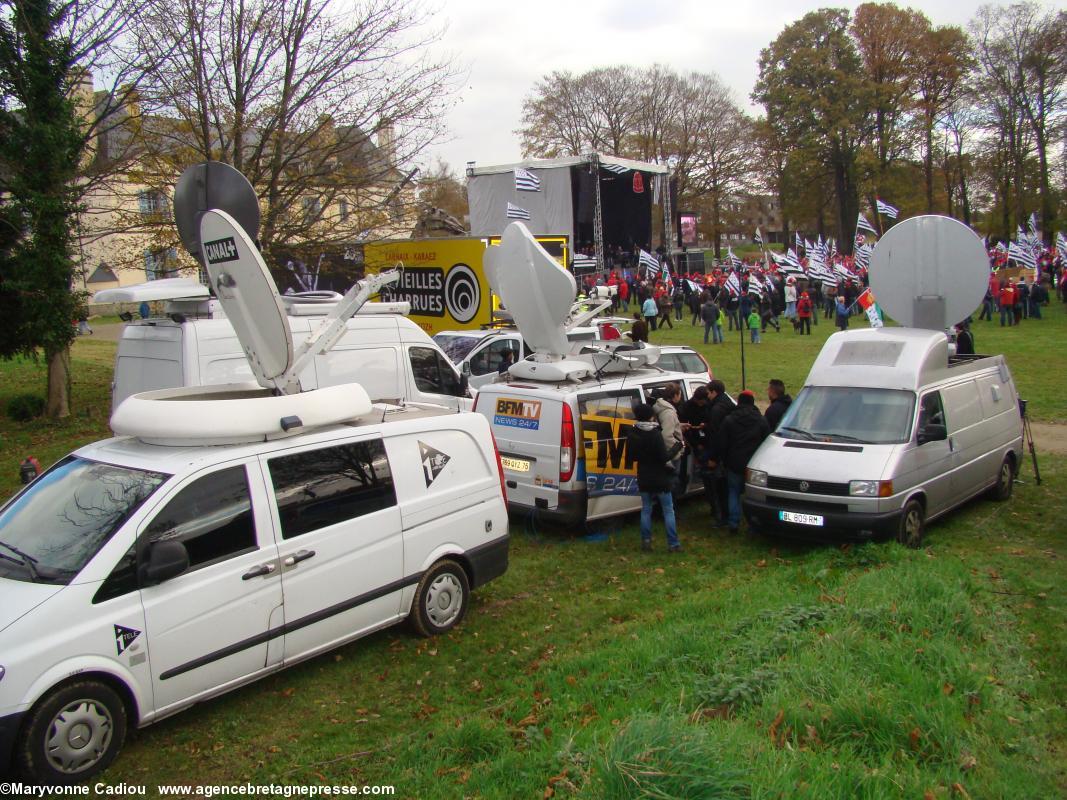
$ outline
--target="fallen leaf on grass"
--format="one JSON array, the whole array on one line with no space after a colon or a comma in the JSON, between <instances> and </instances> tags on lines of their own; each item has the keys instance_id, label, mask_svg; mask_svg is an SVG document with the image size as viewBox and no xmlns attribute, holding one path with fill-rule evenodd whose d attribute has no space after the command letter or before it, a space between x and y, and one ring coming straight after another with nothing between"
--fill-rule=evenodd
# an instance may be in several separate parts
<instances>
[{"instance_id":1,"label":"fallen leaf on grass","mask_svg":"<svg viewBox=\"0 0 1067 800\"><path fill-rule=\"evenodd\" d=\"M961 758L959 764L960 769L965 771L973 769L977 766L977 759L968 753L964 753Z\"/></svg>"},{"instance_id":2,"label":"fallen leaf on grass","mask_svg":"<svg viewBox=\"0 0 1067 800\"><path fill-rule=\"evenodd\" d=\"M779 730L784 720L784 710L780 709L770 726L768 730L769 737L776 746L780 746L778 739Z\"/></svg>"},{"instance_id":3,"label":"fallen leaf on grass","mask_svg":"<svg viewBox=\"0 0 1067 800\"><path fill-rule=\"evenodd\" d=\"M954 694L955 689L954 684L947 682L943 684L942 691L946 696Z\"/></svg>"},{"instance_id":4,"label":"fallen leaf on grass","mask_svg":"<svg viewBox=\"0 0 1067 800\"><path fill-rule=\"evenodd\" d=\"M911 749L918 751L921 747L921 731L916 727L909 732L909 740Z\"/></svg>"},{"instance_id":5,"label":"fallen leaf on grass","mask_svg":"<svg viewBox=\"0 0 1067 800\"><path fill-rule=\"evenodd\" d=\"M953 792L959 795L967 800L970 800L970 796L963 786L959 783L953 783L952 788Z\"/></svg>"},{"instance_id":6,"label":"fallen leaf on grass","mask_svg":"<svg viewBox=\"0 0 1067 800\"><path fill-rule=\"evenodd\" d=\"M757 561L755 565L758 568L764 568L768 565L766 564L768 563L766 559L762 559L758 561Z\"/></svg>"}]
</instances>

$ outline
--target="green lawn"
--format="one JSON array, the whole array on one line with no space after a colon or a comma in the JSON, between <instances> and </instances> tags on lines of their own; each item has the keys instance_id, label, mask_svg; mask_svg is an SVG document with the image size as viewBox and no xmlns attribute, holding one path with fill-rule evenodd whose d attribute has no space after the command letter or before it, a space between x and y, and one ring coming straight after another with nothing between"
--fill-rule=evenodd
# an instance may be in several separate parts
<instances>
[{"instance_id":1,"label":"green lawn","mask_svg":"<svg viewBox=\"0 0 1067 800\"><path fill-rule=\"evenodd\" d=\"M667 556L660 533L653 555L639 553L633 518L567 531L546 528L532 518L512 520L512 564L506 576L478 591L465 624L440 640L421 640L402 629L386 631L181 714L134 736L104 779L110 783L198 783L393 783L400 797L766 798L825 797L1047 798L1067 795L1067 630L1066 457L1042 455L1042 486L1035 485L1028 464L1008 504L979 500L929 528L926 548L911 552L889 542L846 547L805 546L708 530L706 505L688 500L679 509L684 556ZM1 421L4 492L16 487L18 461L30 451L46 462L105 431L113 343L79 339L75 346L75 415L60 424ZM976 325L979 350L1003 350L1036 418L1067 422L1060 390L1066 360L1067 314L1057 305L1047 319L1002 332L997 325ZM821 324L813 337L768 333L762 346L745 348L748 385L761 392L770 377L781 377L795 394L830 326ZM44 386L39 366L1 364L0 406L13 394ZM740 357L735 343L705 350L732 392L740 388ZM687 321L653 340L694 344L700 339Z\"/></svg>"}]
</instances>

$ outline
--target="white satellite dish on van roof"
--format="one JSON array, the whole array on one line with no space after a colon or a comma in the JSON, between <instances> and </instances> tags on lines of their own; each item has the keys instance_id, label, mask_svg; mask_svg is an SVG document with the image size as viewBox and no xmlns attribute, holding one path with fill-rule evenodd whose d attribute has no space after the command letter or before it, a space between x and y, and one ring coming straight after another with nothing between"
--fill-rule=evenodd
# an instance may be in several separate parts
<instances>
[{"instance_id":1,"label":"white satellite dish on van roof","mask_svg":"<svg viewBox=\"0 0 1067 800\"><path fill-rule=\"evenodd\" d=\"M882 237L873 250L869 272L871 289L886 313L903 326L935 330L944 330L966 318L981 304L986 289L989 272L988 256L979 236L965 224L949 217L934 215L924 215L908 219L894 226Z\"/></svg>"},{"instance_id":2,"label":"white satellite dish on van roof","mask_svg":"<svg viewBox=\"0 0 1067 800\"><path fill-rule=\"evenodd\" d=\"M489 284L508 310L523 338L535 352L528 358L511 366L508 371L513 378L548 381L579 380L592 374L625 371L656 363L660 348L635 346L626 341L597 342L595 346L572 342L566 334L573 323L572 310L577 288L574 278L549 255L522 223L514 222L506 228L497 246L487 248L484 261Z\"/></svg>"},{"instance_id":3,"label":"white satellite dish on van roof","mask_svg":"<svg viewBox=\"0 0 1067 800\"><path fill-rule=\"evenodd\" d=\"M214 293L222 305L241 343L254 375L261 386L282 389L278 380L286 376L293 362L293 342L287 316L274 282L255 245L238 221L224 211L210 210L202 215L200 222L201 253Z\"/></svg>"}]
</instances>

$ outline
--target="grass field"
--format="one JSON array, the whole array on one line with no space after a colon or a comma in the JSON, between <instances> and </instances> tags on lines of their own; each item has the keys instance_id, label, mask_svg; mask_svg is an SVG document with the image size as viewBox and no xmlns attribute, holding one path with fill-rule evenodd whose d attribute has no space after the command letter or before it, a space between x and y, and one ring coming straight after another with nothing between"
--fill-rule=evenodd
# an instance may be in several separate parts
<instances>
[{"instance_id":1,"label":"grass field","mask_svg":"<svg viewBox=\"0 0 1067 800\"><path fill-rule=\"evenodd\" d=\"M210 702L135 735L104 778L107 783L192 783L392 784L401 798L768 798L1049 798L1067 795L1067 632L1066 457L1041 455L1042 486L1035 485L1028 465L1009 504L978 500L929 528L926 548L912 552L888 542L846 547L806 546L709 531L703 502L684 502L679 513L685 555L667 556L660 532L654 554L639 553L635 520L629 518L572 532L546 528L533 519L514 519L511 569L477 593L465 624L439 640L418 640L401 628L386 631ZM79 339L75 346L75 415L63 423L1 421L0 487L7 493L16 486L18 460L31 451L44 463L104 432L113 343ZM979 351L1004 351L1034 415L1043 421L1067 421L1062 392L1067 313L1056 305L1044 320L1001 331L998 325L975 325ZM761 346L745 348L747 385L761 393L769 377L782 377L794 394L831 326L820 324L812 338L769 332ZM19 392L41 389L43 373L31 363L0 364L0 405ZM732 392L742 388L736 337L732 345L701 349ZM653 340L693 344L700 338L687 321Z\"/></svg>"}]
</instances>

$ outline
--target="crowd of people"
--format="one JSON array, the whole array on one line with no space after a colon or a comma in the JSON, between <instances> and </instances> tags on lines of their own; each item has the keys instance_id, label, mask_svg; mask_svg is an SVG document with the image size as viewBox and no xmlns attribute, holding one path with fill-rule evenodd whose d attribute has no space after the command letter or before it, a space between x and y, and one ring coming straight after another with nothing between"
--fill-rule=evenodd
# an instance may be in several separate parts
<instances>
[{"instance_id":1,"label":"crowd of people","mask_svg":"<svg viewBox=\"0 0 1067 800\"><path fill-rule=\"evenodd\" d=\"M690 483L689 469L697 470L709 505L711 525L738 533L741 522L741 500L746 466L765 438L778 427L792 400L781 380L772 379L767 386L767 409L761 413L757 407L754 393L747 390L740 392L735 402L729 395L723 382L716 379L694 390L690 399L683 401L681 387L676 383L668 383L653 404L640 404L635 409L635 423L628 433L628 452L636 463L638 488L642 501L640 528L642 550L652 550L652 515L655 503L663 510L669 552L680 552L682 548L678 535L673 501Z\"/></svg>"}]
</instances>

